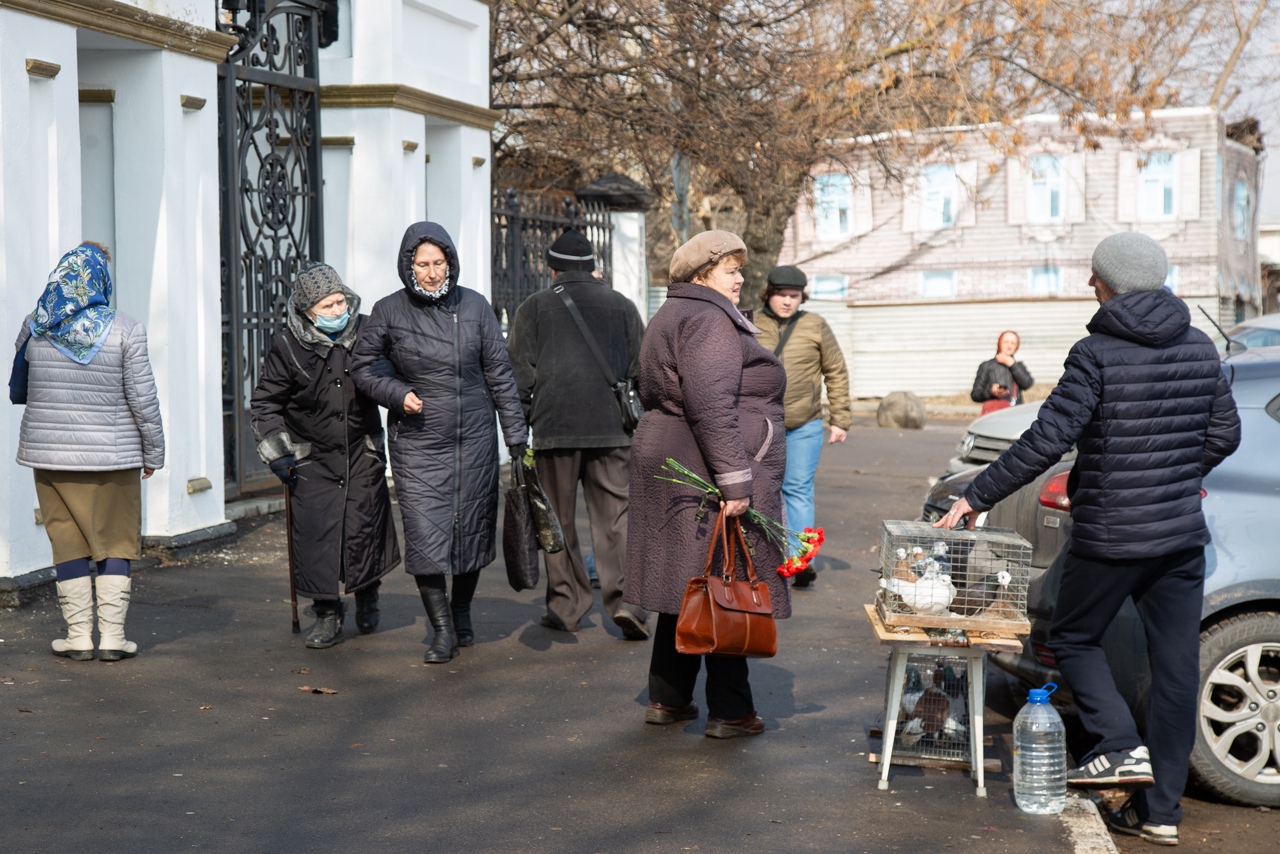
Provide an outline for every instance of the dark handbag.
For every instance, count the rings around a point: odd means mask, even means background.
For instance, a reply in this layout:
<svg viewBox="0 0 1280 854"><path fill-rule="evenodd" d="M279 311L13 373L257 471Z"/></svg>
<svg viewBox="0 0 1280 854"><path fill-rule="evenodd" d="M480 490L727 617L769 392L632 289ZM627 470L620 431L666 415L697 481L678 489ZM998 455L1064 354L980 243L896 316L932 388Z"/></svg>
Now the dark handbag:
<svg viewBox="0 0 1280 854"><path fill-rule="evenodd" d="M9 396L12 404L25 405L27 402L29 374L29 363L26 357L26 352L30 337L28 337L16 353L13 364L9 381Z"/></svg>
<svg viewBox="0 0 1280 854"><path fill-rule="evenodd" d="M703 574L688 581L677 622L675 644L677 651L684 654L711 654L766 658L776 655L777 635L768 585L757 578L738 517L728 519L720 512L713 530ZM735 566L735 546L740 547L746 567L747 581L737 580ZM718 540L724 555L722 574L712 574L712 566Z"/></svg>
<svg viewBox="0 0 1280 854"><path fill-rule="evenodd" d="M564 540L562 528L550 503L549 498L541 484L536 468L522 459L520 463L537 542L539 548L548 553L557 553L564 549Z"/></svg>
<svg viewBox="0 0 1280 854"><path fill-rule="evenodd" d="M503 525L503 552L509 584L516 591L537 588L539 581L538 546L522 464L512 460L512 482L505 498Z"/></svg>
<svg viewBox="0 0 1280 854"><path fill-rule="evenodd" d="M628 378L617 379L614 374L571 296L567 292L562 285L557 285L552 288L561 298L579 329L589 349L598 363L616 399L619 408L623 429L630 434L635 430L644 412L634 381Z"/></svg>

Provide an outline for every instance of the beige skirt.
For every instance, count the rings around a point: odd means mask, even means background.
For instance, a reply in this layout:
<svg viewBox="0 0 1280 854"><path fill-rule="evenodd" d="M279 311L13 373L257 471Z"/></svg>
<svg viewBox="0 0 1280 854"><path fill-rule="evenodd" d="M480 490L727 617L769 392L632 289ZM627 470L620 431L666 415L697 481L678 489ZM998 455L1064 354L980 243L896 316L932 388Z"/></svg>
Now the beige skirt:
<svg viewBox="0 0 1280 854"><path fill-rule="evenodd" d="M109 558L136 560L141 557L141 471L137 469L113 471L62 471L35 469L34 476L37 495L44 526L51 543L55 564L87 557L97 562Z"/></svg>

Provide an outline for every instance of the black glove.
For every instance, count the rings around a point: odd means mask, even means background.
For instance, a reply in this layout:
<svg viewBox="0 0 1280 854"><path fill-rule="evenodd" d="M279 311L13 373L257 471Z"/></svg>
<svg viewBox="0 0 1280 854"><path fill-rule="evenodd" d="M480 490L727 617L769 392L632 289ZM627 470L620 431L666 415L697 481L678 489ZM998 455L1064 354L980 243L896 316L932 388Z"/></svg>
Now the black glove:
<svg viewBox="0 0 1280 854"><path fill-rule="evenodd" d="M296 485L297 481L296 468L296 457L291 454L287 454L270 462L269 465L273 473L283 484L292 488Z"/></svg>
<svg viewBox="0 0 1280 854"><path fill-rule="evenodd" d="M527 443L520 443L507 446L512 460L522 460L528 448Z"/></svg>

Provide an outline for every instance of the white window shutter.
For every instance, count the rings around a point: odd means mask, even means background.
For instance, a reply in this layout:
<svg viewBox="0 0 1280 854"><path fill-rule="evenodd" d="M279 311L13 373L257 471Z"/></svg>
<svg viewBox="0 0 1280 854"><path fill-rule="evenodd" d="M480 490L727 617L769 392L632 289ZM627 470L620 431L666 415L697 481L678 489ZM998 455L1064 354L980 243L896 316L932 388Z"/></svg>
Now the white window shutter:
<svg viewBox="0 0 1280 854"><path fill-rule="evenodd" d="M1026 223L1026 201L1027 195L1025 171L1022 163L1017 157L1011 157L1006 160L1007 201L1006 216L1007 225L1020 225Z"/></svg>
<svg viewBox="0 0 1280 854"><path fill-rule="evenodd" d="M871 232L874 224L873 213L873 198L870 172L864 170L858 172L855 177L853 230L854 236L862 236Z"/></svg>
<svg viewBox="0 0 1280 854"><path fill-rule="evenodd" d="M963 227L976 225L976 214L978 202L978 175L979 163L975 160L962 162L956 165L957 190L956 201L958 206L957 225Z"/></svg>
<svg viewBox="0 0 1280 854"><path fill-rule="evenodd" d="M913 234L920 231L921 188L919 179L913 179L904 183L903 207L901 230L905 233Z"/></svg>
<svg viewBox="0 0 1280 854"><path fill-rule="evenodd" d="M1123 151L1118 154L1117 171L1117 213L1116 218L1118 223L1133 223L1136 219L1137 198L1138 156L1136 152Z"/></svg>
<svg viewBox="0 0 1280 854"><path fill-rule="evenodd" d="M1079 152L1064 156L1064 186L1066 221L1070 223L1084 223L1087 217L1086 204L1086 187L1085 156Z"/></svg>
<svg viewBox="0 0 1280 854"><path fill-rule="evenodd" d="M1200 218L1201 195L1200 190L1201 160L1201 149L1193 148L1177 154L1178 194L1177 202L1178 218L1184 221L1194 221Z"/></svg>

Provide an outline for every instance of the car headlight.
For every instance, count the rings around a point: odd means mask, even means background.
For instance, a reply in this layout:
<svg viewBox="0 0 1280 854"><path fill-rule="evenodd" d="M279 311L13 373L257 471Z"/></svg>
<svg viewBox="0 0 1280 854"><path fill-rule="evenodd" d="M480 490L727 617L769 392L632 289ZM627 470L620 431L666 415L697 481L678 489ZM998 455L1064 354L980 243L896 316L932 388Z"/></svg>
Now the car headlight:
<svg viewBox="0 0 1280 854"><path fill-rule="evenodd" d="M976 438L973 433L967 433L966 435L959 445L959 451L962 458L969 456L973 449L975 444Z"/></svg>

